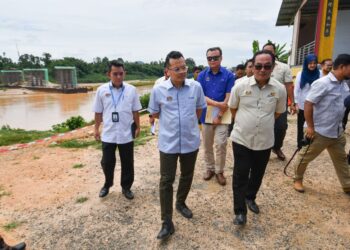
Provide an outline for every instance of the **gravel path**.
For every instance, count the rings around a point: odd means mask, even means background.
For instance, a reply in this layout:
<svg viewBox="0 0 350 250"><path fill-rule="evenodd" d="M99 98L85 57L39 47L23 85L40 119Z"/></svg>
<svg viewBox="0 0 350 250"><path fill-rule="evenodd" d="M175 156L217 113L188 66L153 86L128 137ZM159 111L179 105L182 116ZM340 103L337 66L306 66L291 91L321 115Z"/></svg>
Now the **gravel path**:
<svg viewBox="0 0 350 250"><path fill-rule="evenodd" d="M1 186L12 194L0 197L0 226L15 221L21 222L20 226L8 233L0 227L0 233L12 242L25 240L30 249L258 249L350 249L350 197L343 193L328 155L326 151L308 167L305 179L306 193L302 194L295 192L292 187L292 180L282 174L285 162L281 162L272 154L257 201L260 206L261 213L257 215L248 212L248 221L244 229L233 225L232 186L232 148L228 147L226 174L228 183L225 187L218 186L214 177L210 182L203 181L202 176L204 170L203 151L201 147L196 167L194 181L187 203L194 213L194 218L187 220L174 211L175 234L166 242L157 242L156 237L161 225L158 189L159 175L159 157L156 145L158 140L154 139L145 145L135 148L135 182L133 188L135 199L131 201L127 200L122 196L119 184L120 166L117 160L115 185L108 196L102 199L98 198L98 193L103 183L103 176L99 163L102 152L92 148L75 150L49 147L42 145L1 154L0 168ZM285 155L291 156L295 148L296 128L296 118L291 116L284 148ZM80 203L75 202L78 197L87 197L87 201ZM71 167L80 162L84 167L77 170ZM173 189L176 193L178 177Z"/></svg>

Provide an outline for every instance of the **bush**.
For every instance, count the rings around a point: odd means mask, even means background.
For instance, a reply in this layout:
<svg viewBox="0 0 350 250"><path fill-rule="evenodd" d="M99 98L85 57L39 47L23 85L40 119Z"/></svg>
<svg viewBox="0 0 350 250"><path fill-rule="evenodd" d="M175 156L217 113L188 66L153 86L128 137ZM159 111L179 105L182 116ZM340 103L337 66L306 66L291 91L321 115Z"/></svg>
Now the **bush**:
<svg viewBox="0 0 350 250"><path fill-rule="evenodd" d="M64 132L80 128L86 125L87 123L84 119L84 118L80 116L75 116L77 117L72 117L60 124L57 124L52 126L52 130L56 132Z"/></svg>
<svg viewBox="0 0 350 250"><path fill-rule="evenodd" d="M148 107L150 97L150 93L147 93L140 97L140 100L142 108L144 109Z"/></svg>

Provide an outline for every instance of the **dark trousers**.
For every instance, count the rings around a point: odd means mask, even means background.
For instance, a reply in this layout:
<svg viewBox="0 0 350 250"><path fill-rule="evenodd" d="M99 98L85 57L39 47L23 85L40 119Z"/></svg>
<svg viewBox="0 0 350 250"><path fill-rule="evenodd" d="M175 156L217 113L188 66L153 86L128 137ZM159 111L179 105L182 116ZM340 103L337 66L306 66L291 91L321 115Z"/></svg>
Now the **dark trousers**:
<svg viewBox="0 0 350 250"><path fill-rule="evenodd" d="M348 116L350 111L350 108L346 108L342 122L343 129L345 130L348 120Z"/></svg>
<svg viewBox="0 0 350 250"><path fill-rule="evenodd" d="M283 145L284 137L285 139L286 131L288 126L287 121L287 116L288 112L287 111L283 113L275 120L274 131L275 141L274 146L273 148L277 150L281 149Z"/></svg>
<svg viewBox="0 0 350 250"><path fill-rule="evenodd" d="M121 185L123 189L130 189L134 181L134 152L133 147L134 143L132 142L124 144L119 144L102 142L102 150L103 154L101 164L105 177L105 182L104 187L110 188L109 187L113 186L114 174L115 167L116 161L116 156L115 152L118 147L121 164Z"/></svg>
<svg viewBox="0 0 350 250"><path fill-rule="evenodd" d="M177 166L177 161L179 157L180 161L180 169L181 173L177 192L176 201L178 203L185 203L188 194L190 190L193 178L196 159L197 158L198 150L184 154L170 154L164 153L160 151L160 173L161 175L159 189L160 194L161 216L161 220L172 220L173 204L173 185L175 178Z"/></svg>
<svg viewBox="0 0 350 250"><path fill-rule="evenodd" d="M233 181L232 183L234 206L234 214L247 214L247 209L245 199L254 200L256 199L256 195L260 188L267 164L269 160L271 149L263 150L252 150L242 145L232 142L234 157Z"/></svg>
<svg viewBox="0 0 350 250"><path fill-rule="evenodd" d="M305 124L304 110L299 109L297 116L297 146L300 150L302 147L302 140L304 137L304 122Z"/></svg>

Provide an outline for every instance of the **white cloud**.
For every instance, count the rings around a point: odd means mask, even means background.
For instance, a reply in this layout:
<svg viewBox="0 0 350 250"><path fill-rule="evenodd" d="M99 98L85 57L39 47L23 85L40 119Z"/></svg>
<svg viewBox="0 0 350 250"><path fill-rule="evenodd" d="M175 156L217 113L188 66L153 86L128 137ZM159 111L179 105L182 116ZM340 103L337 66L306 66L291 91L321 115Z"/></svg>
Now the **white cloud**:
<svg viewBox="0 0 350 250"><path fill-rule="evenodd" d="M37 0L28 1L24 0L2 0L2 14L0 18L0 48L13 59L17 58L16 42L21 54L27 53L41 55L44 51L52 54L54 58L60 58L66 56L74 56L89 61L98 56L106 56L111 59L121 57L129 61L141 60L147 62L162 59L170 50L179 50L187 57L191 57L199 64L206 64L205 57L205 52L208 47L215 46L222 47L224 55L223 65L233 66L250 57L251 57L251 42L256 39L263 43L270 39L279 43L287 43L288 48L292 37L292 28L284 27L274 27L277 17L281 2L277 0L262 1L254 0L244 2L228 0L211 1L207 0L131 0L127 1L117 0L75 0L71 1Z"/></svg>

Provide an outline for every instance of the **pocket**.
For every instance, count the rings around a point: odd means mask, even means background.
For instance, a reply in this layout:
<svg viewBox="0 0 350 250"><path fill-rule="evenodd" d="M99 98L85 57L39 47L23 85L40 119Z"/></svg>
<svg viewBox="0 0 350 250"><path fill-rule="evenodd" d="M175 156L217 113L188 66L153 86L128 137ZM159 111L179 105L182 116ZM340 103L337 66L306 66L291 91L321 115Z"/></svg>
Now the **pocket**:
<svg viewBox="0 0 350 250"><path fill-rule="evenodd" d="M261 106L262 110L266 112L267 113L274 113L276 109L277 99L278 98L272 97L270 98L268 98L261 101Z"/></svg>

